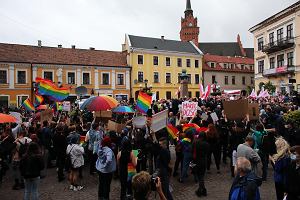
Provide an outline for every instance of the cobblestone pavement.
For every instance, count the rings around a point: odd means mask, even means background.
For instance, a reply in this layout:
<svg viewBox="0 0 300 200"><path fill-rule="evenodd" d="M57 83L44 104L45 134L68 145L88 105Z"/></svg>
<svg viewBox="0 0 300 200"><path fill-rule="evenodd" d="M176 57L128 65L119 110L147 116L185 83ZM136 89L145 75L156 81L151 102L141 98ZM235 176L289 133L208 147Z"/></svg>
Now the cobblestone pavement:
<svg viewBox="0 0 300 200"><path fill-rule="evenodd" d="M210 173L206 175L205 179L208 192L208 196L199 198L194 193L197 188L197 184L193 181L193 176L190 175L187 181L183 184L179 183L176 178L171 177L171 185L174 190L172 193L174 199L179 200L183 199L188 200L200 199L211 200L224 200L228 199L228 195L232 180L230 177L229 165L221 165L221 174L217 174L214 166L212 166ZM69 186L66 180L62 182L58 183L56 177L56 173L55 169L47 169L47 177L41 180L39 192L40 194L40 200L62 200L66 199L71 200L96 200L97 196L98 180L97 175L92 176L87 173L84 173L84 180L83 180L85 188L81 191L75 192L68 189ZM20 190L16 191L11 189L13 184L11 173L8 173L4 180L0 190L0 200L18 200L22 199L24 190ZM270 167L268 181L264 182L260 190L262 199L265 200L272 200L276 199L274 183L272 177L272 170ZM118 180L113 180L111 188L110 198L113 200L119 199L120 189L120 184ZM153 191L149 199L159 199Z"/></svg>

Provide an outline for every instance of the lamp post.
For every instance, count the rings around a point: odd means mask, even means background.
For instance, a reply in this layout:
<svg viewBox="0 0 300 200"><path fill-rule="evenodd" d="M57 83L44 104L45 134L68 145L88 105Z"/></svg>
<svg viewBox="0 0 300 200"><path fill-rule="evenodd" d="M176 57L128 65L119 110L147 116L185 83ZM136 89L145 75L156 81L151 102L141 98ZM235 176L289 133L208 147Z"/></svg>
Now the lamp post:
<svg viewBox="0 0 300 200"><path fill-rule="evenodd" d="M144 81L145 86L142 88L142 85L140 85L140 90L141 90L146 93L149 94L147 93L151 93L152 87L153 86L148 87L148 81L146 78Z"/></svg>

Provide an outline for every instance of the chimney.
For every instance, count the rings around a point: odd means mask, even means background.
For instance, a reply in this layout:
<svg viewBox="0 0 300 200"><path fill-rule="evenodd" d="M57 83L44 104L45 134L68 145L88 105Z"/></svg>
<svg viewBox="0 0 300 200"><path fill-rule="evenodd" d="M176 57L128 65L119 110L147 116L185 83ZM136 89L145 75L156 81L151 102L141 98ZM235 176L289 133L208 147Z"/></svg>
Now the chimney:
<svg viewBox="0 0 300 200"><path fill-rule="evenodd" d="M74 49L77 47L74 45L72 45L71 48Z"/></svg>
<svg viewBox="0 0 300 200"><path fill-rule="evenodd" d="M95 50L95 48L93 47L88 48L91 50Z"/></svg>
<svg viewBox="0 0 300 200"><path fill-rule="evenodd" d="M59 43L58 48L62 48L62 45L60 44Z"/></svg>
<svg viewBox="0 0 300 200"><path fill-rule="evenodd" d="M38 40L38 47L42 47L42 41L40 40Z"/></svg>
<svg viewBox="0 0 300 200"><path fill-rule="evenodd" d="M161 36L161 40L164 41L165 41L165 40L164 36Z"/></svg>

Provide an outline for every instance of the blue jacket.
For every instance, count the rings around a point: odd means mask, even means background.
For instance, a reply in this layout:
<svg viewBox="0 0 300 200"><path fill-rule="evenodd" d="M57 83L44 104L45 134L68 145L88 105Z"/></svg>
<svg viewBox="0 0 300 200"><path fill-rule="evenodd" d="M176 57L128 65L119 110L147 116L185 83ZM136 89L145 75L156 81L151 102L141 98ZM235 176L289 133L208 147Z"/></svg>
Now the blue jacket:
<svg viewBox="0 0 300 200"><path fill-rule="evenodd" d="M98 151L98 158L96 164L96 169L102 173L111 173L115 171L116 169L116 160L113 151L108 147L100 147Z"/></svg>
<svg viewBox="0 0 300 200"><path fill-rule="evenodd" d="M290 158L287 156L284 157L276 161L274 167L274 181L277 183L281 183L286 184L286 170L290 163Z"/></svg>

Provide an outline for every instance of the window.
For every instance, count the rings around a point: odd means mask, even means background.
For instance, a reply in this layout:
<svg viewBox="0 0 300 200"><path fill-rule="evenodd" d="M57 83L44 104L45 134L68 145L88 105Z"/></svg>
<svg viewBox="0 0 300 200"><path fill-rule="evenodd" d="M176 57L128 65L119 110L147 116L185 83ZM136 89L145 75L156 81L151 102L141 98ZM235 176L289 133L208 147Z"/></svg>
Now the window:
<svg viewBox="0 0 300 200"><path fill-rule="evenodd" d="M178 73L178 83L181 83L181 73Z"/></svg>
<svg viewBox="0 0 300 200"><path fill-rule="evenodd" d="M191 74L187 74L188 78L188 84L191 84Z"/></svg>
<svg viewBox="0 0 300 200"><path fill-rule="evenodd" d="M229 65L231 66L231 69L234 69L234 64Z"/></svg>
<svg viewBox="0 0 300 200"><path fill-rule="evenodd" d="M0 96L0 107L2 108L3 107L8 108L9 100L9 96Z"/></svg>
<svg viewBox="0 0 300 200"><path fill-rule="evenodd" d="M264 60L260 60L262 61L258 61L258 73L263 73L264 69Z"/></svg>
<svg viewBox="0 0 300 200"><path fill-rule="evenodd" d="M200 78L199 74L195 74L195 84L199 84L200 82Z"/></svg>
<svg viewBox="0 0 300 200"><path fill-rule="evenodd" d="M26 71L17 71L17 83L20 84L26 84Z"/></svg>
<svg viewBox="0 0 300 200"><path fill-rule="evenodd" d="M25 96L21 95L17 95L17 105L20 106L21 106L26 99L30 97L27 95Z"/></svg>
<svg viewBox="0 0 300 200"><path fill-rule="evenodd" d="M195 68L199 68L199 60L195 60Z"/></svg>
<svg viewBox="0 0 300 200"><path fill-rule="evenodd" d="M241 65L241 70L244 70L245 68L245 66L243 65Z"/></svg>
<svg viewBox="0 0 300 200"><path fill-rule="evenodd" d="M253 65L250 65L250 70L253 71Z"/></svg>
<svg viewBox="0 0 300 200"><path fill-rule="evenodd" d="M274 32L273 32L269 34L269 42L272 47L274 44Z"/></svg>
<svg viewBox="0 0 300 200"><path fill-rule="evenodd" d="M85 85L89 85L90 83L90 73L83 73L83 79L82 83Z"/></svg>
<svg viewBox="0 0 300 200"><path fill-rule="evenodd" d="M275 57L271 57L273 58L270 58L270 69L276 68L275 67Z"/></svg>
<svg viewBox="0 0 300 200"><path fill-rule="evenodd" d="M227 69L227 65L228 64L224 63L224 69Z"/></svg>
<svg viewBox="0 0 300 200"><path fill-rule="evenodd" d="M138 64L144 65L143 64L143 55L138 55Z"/></svg>
<svg viewBox="0 0 300 200"><path fill-rule="evenodd" d="M53 72L49 71L44 71L44 79L47 79L53 81Z"/></svg>
<svg viewBox="0 0 300 200"><path fill-rule="evenodd" d="M166 66L170 66L171 65L171 61L170 57L166 57Z"/></svg>
<svg viewBox="0 0 300 200"><path fill-rule="evenodd" d="M255 84L254 83L254 77L251 77L250 80L251 85Z"/></svg>
<svg viewBox="0 0 300 200"><path fill-rule="evenodd" d="M225 76L225 80L224 81L225 85L228 85L228 76Z"/></svg>
<svg viewBox="0 0 300 200"><path fill-rule="evenodd" d="M109 85L109 81L110 83L109 78L109 73L102 73L102 85Z"/></svg>
<svg viewBox="0 0 300 200"><path fill-rule="evenodd" d="M263 43L263 38L262 37L258 39L258 51L262 50L263 49L264 41Z"/></svg>
<svg viewBox="0 0 300 200"><path fill-rule="evenodd" d="M235 76L232 76L232 85L235 85Z"/></svg>
<svg viewBox="0 0 300 200"><path fill-rule="evenodd" d="M213 85L216 81L216 76L214 75L212 75L212 83Z"/></svg>
<svg viewBox="0 0 300 200"><path fill-rule="evenodd" d="M124 85L124 74L117 74L117 85Z"/></svg>
<svg viewBox="0 0 300 200"><path fill-rule="evenodd" d="M283 40L283 28L279 29L277 31L277 41L279 41L279 42Z"/></svg>
<svg viewBox="0 0 300 200"><path fill-rule="evenodd" d="M191 67L191 60L190 59L186 59L186 65L187 67Z"/></svg>
<svg viewBox="0 0 300 200"><path fill-rule="evenodd" d="M244 75L242 78L242 84L245 85L246 85L246 79Z"/></svg>
<svg viewBox="0 0 300 200"><path fill-rule="evenodd" d="M289 24L287 27L287 39L289 39L293 37L293 24Z"/></svg>
<svg viewBox="0 0 300 200"><path fill-rule="evenodd" d="M143 76L143 72L140 72L139 70L138 75L138 82L143 82L144 81Z"/></svg>
<svg viewBox="0 0 300 200"><path fill-rule="evenodd" d="M157 66L158 64L158 56L153 56L153 65Z"/></svg>
<svg viewBox="0 0 300 200"><path fill-rule="evenodd" d="M166 99L168 100L172 98L171 92L170 91L166 91Z"/></svg>
<svg viewBox="0 0 300 200"><path fill-rule="evenodd" d="M213 68L215 68L215 63L210 63L210 67Z"/></svg>
<svg viewBox="0 0 300 200"><path fill-rule="evenodd" d="M67 75L67 80L68 78L67 83L70 84L75 84L75 72L68 72Z"/></svg>
<svg viewBox="0 0 300 200"><path fill-rule="evenodd" d="M293 66L293 52L289 52L288 54L287 52L287 65L289 66Z"/></svg>
<svg viewBox="0 0 300 200"><path fill-rule="evenodd" d="M7 84L8 83L7 76L7 71L5 70L0 70L0 84Z"/></svg>
<svg viewBox="0 0 300 200"><path fill-rule="evenodd" d="M188 97L191 98L192 96L192 92L190 90L188 93Z"/></svg>
<svg viewBox="0 0 300 200"><path fill-rule="evenodd" d="M284 65L284 54L281 54L277 56L277 67L283 67Z"/></svg>
<svg viewBox="0 0 300 200"><path fill-rule="evenodd" d="M199 98L200 96L200 92L198 91L196 91L196 97Z"/></svg>
<svg viewBox="0 0 300 200"><path fill-rule="evenodd" d="M182 59L181 58L177 58L177 65L178 67L182 67Z"/></svg>
<svg viewBox="0 0 300 200"><path fill-rule="evenodd" d="M166 73L166 83L171 83L171 73Z"/></svg>
<svg viewBox="0 0 300 200"><path fill-rule="evenodd" d="M159 73L158 72L154 72L154 83L159 83Z"/></svg>

